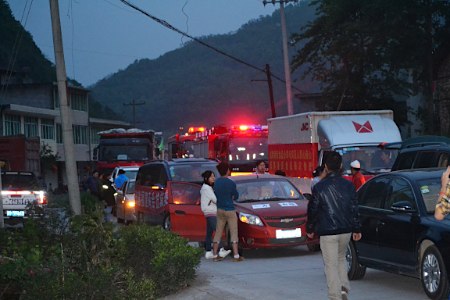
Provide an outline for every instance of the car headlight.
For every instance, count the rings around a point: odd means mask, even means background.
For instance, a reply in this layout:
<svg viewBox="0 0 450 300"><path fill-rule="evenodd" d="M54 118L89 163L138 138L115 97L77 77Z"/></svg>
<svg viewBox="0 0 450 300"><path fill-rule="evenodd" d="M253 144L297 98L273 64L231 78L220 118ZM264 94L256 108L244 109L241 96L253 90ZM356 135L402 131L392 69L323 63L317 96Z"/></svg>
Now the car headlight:
<svg viewBox="0 0 450 300"><path fill-rule="evenodd" d="M250 224L251 225L264 226L260 218L257 216L250 214L239 212L239 220L244 223Z"/></svg>

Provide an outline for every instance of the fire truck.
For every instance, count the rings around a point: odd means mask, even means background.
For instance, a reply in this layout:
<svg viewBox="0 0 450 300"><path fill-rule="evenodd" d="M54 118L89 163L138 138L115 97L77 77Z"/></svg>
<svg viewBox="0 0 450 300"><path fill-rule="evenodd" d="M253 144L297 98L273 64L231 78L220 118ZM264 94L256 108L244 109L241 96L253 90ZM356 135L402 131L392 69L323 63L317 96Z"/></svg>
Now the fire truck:
<svg viewBox="0 0 450 300"><path fill-rule="evenodd" d="M202 132L206 131L206 127L189 127L188 132L181 134L176 134L168 138L168 154L169 158L174 159L172 158L177 158L198 157L194 156L193 143L196 138L196 134Z"/></svg>
<svg viewBox="0 0 450 300"><path fill-rule="evenodd" d="M140 166L157 158L160 153L155 137L158 136L153 130L143 130L134 128L130 129L117 128L103 131L97 133L100 137L98 146L94 149L93 160L96 161L96 167L99 172L107 172L111 171L118 166Z"/></svg>
<svg viewBox="0 0 450 300"><path fill-rule="evenodd" d="M172 153L172 157L188 157L205 158L228 162L232 170L232 175L250 173L254 172L256 161L263 160L267 162L268 154L268 127L264 125L236 125L228 127L220 125L207 129L204 127L191 127L187 134L178 136L178 142L176 137L171 139L172 144L169 141L169 152Z"/></svg>

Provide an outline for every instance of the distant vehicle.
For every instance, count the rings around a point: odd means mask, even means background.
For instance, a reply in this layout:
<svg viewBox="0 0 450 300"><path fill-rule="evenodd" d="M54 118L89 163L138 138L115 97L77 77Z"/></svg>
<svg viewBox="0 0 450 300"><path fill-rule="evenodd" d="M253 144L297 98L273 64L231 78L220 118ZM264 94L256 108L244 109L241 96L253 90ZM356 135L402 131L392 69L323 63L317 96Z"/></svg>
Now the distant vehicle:
<svg viewBox="0 0 450 300"><path fill-rule="evenodd" d="M356 160L360 161L362 173L368 178L378 173L390 171L393 162L397 154L398 149L381 150L378 146L388 143L401 142L400 132L393 120L393 111L389 110L366 111L334 111L310 112L268 119L269 135L268 141L269 159L269 169L272 174L277 170L284 170L289 177L311 177L312 172L317 166L322 164L327 154L331 151L337 151L342 155L344 175L351 175L350 162ZM386 154L389 160L386 164L381 159L382 154Z"/></svg>
<svg viewBox="0 0 450 300"><path fill-rule="evenodd" d="M207 170L211 170L218 178L217 162L208 159L190 158L182 158L170 160L160 160L151 162L139 168L138 174L136 178L135 195L135 209L137 216L138 222L144 222L156 225L161 225L167 229L171 229L175 232L189 239L194 239L199 241L200 235L203 239L206 231L206 224L205 219L200 209L200 189L203 182L202 173ZM194 224L199 224L198 231L191 232L189 228ZM188 219L184 216L191 214L192 211L195 214L193 219Z"/></svg>
<svg viewBox="0 0 450 300"><path fill-rule="evenodd" d="M114 181L118 175L119 170L122 169L125 171L125 174L129 180L135 180L139 169L138 165L133 167L116 167L112 172L110 180L114 183ZM122 187L118 187L116 188L120 188Z"/></svg>
<svg viewBox="0 0 450 300"><path fill-rule="evenodd" d="M126 181L121 190L117 190L119 191L115 194L116 208L117 223L125 223L127 224L136 221L135 206L135 181L133 178L132 180Z"/></svg>
<svg viewBox="0 0 450 300"><path fill-rule="evenodd" d="M359 279L363 277L367 267L409 276L420 279L424 290L428 297L432 299L447 299L449 291L450 257L450 220L448 216L442 221L434 220L434 212L439 194L442 174L445 169L435 169L429 169L397 171L376 176L364 184L358 191L359 210L362 229L362 239L357 242L350 241L347 251L348 273L350 279Z"/></svg>
<svg viewBox="0 0 450 300"><path fill-rule="evenodd" d="M225 161L230 164L232 175L241 174L249 174L255 171L256 161L263 160L267 162L268 154L268 148L267 144L268 138L268 130L267 125L234 125L229 127L223 126L215 126L209 129L205 127L190 127L187 133L183 135L177 135L169 139L169 153L172 153L172 158L179 157L187 157L206 158L221 161Z"/></svg>
<svg viewBox="0 0 450 300"><path fill-rule="evenodd" d="M99 144L94 150L93 160L97 162L96 167L99 172L112 172L113 169L118 166L140 166L147 162L151 161L157 158L159 154L159 150L156 143L155 136L155 132L152 130L128 129L117 128L97 133L100 137Z"/></svg>
<svg viewBox="0 0 450 300"><path fill-rule="evenodd" d="M408 139L396 146L400 147L399 153L392 167L392 171L398 170L443 167L447 167L450 161L450 139L442 136L422 136L420 137Z"/></svg>
<svg viewBox="0 0 450 300"><path fill-rule="evenodd" d="M34 173L30 172L8 171L1 171L2 189L1 193L3 201L3 214L5 219L28 218L30 213L27 209L30 205L34 204L38 206L43 207L47 205L47 194L44 189L40 185Z"/></svg>

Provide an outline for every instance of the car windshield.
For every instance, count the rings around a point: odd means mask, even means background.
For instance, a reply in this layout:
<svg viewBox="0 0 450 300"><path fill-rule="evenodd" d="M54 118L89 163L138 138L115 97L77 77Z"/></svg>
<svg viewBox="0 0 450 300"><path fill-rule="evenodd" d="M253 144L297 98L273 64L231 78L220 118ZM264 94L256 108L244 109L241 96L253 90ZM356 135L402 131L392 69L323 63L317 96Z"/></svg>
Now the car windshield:
<svg viewBox="0 0 450 300"><path fill-rule="evenodd" d="M434 214L435 208L439 194L441 186L441 179L439 178L433 178L431 179L420 180L416 183L418 183L420 190L422 194L424 203L427 211L427 213Z"/></svg>
<svg viewBox="0 0 450 300"><path fill-rule="evenodd" d="M375 174L382 173L390 171L395 160L398 154L398 149L381 149L375 146L369 147L347 147L336 149L336 151L342 155L343 175L351 175L350 163L355 160L359 161L361 165L361 170L362 174Z"/></svg>
<svg viewBox="0 0 450 300"><path fill-rule="evenodd" d="M2 190L38 190L39 188L39 184L36 178L33 174L10 174L6 173L1 175L2 185Z"/></svg>
<svg viewBox="0 0 450 300"><path fill-rule="evenodd" d="M215 174L216 178L220 176L216 168L216 163L191 163L193 164L186 163L182 163L184 164L173 165L169 167L171 178L172 176L173 181L189 182L196 183L202 183L203 179L201 175L204 172L208 170L212 171Z"/></svg>
<svg viewBox="0 0 450 300"><path fill-rule="evenodd" d="M254 180L238 181L236 183L239 194L239 198L236 202L252 202L274 200L272 201L283 200L295 200L304 199L300 193L288 180L270 179L259 179L255 178Z"/></svg>

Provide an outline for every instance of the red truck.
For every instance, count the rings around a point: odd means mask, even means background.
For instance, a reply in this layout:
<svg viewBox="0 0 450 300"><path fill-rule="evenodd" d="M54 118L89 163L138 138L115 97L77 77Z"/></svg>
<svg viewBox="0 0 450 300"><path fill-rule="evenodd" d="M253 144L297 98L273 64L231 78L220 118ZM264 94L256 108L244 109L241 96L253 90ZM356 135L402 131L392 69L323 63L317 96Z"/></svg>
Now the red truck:
<svg viewBox="0 0 450 300"><path fill-rule="evenodd" d="M219 161L228 161L232 170L232 175L253 173L257 160L262 160L267 161L268 155L268 127L265 125L235 125L228 127L220 125L208 129L204 127L191 127L186 134L173 137L169 140L169 151L172 155L172 158L181 157L207 158Z"/></svg>
<svg viewBox="0 0 450 300"><path fill-rule="evenodd" d="M97 162L96 167L99 172L112 172L113 169L118 166L140 166L155 159L159 156L159 150L155 138L155 133L153 130L129 129L116 128L105 131L97 132L100 137L98 146L94 149L93 160Z"/></svg>
<svg viewBox="0 0 450 300"><path fill-rule="evenodd" d="M3 170L24 171L32 172L37 176L41 175L40 161L40 137L26 137L23 135L19 135L15 136L0 136L0 161L5 163Z"/></svg>

